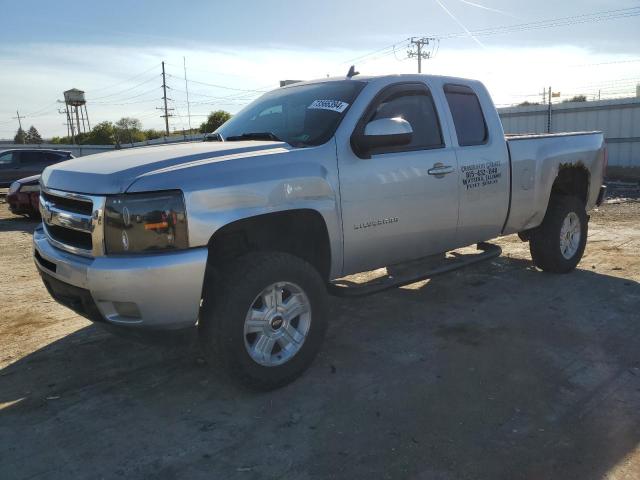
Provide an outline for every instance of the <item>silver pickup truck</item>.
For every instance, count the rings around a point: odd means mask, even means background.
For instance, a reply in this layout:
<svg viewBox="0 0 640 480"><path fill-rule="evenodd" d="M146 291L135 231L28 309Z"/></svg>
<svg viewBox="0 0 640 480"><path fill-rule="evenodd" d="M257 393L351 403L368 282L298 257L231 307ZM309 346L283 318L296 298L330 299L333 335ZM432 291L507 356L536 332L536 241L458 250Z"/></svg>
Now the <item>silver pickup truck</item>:
<svg viewBox="0 0 640 480"><path fill-rule="evenodd" d="M479 81L427 75L395 75L378 77L347 77L299 83L272 91L254 101L202 142L128 149L71 160L47 168L42 175L40 205L43 221L33 237L35 262L52 297L95 322L139 332L197 326L204 353L218 369L255 388L270 389L288 383L307 368L319 350L327 325L327 293L348 294L368 293L415 280L417 275L403 276L401 264L423 258L441 258L444 252L474 244L491 254L487 240L516 232L529 244L534 264L544 271L563 273L574 269L581 258L587 238L588 211L602 200L606 153L601 132L505 137L500 120L486 89ZM372 285L359 285L339 280L349 274L387 267L389 274ZM436 267L422 276L446 271L448 267Z"/></svg>

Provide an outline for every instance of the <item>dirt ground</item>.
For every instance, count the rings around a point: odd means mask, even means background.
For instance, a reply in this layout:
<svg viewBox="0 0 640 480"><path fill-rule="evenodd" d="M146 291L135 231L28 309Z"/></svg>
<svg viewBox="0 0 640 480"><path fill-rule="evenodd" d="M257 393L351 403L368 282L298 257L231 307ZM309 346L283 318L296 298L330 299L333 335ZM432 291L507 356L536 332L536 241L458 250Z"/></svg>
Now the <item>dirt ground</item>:
<svg viewBox="0 0 640 480"><path fill-rule="evenodd" d="M212 377L192 344L182 342L172 347L142 345L108 334L51 300L39 279L31 258L31 235L36 223L12 216L0 203L0 479L152 478L221 479L314 478L375 479L640 479L640 203L607 204L592 215L587 252L577 271L567 275L547 275L532 267L527 246L512 235L498 240L504 251L500 258L428 281L361 299L331 299L332 317L324 349L310 370L294 384L264 395L236 389Z"/></svg>

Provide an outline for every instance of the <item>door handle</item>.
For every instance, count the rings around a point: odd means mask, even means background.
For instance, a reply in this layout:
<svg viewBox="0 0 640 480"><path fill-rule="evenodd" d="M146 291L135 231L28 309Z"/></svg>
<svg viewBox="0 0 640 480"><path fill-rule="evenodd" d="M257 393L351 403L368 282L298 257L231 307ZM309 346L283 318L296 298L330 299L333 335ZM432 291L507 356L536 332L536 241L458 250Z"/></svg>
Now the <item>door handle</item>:
<svg viewBox="0 0 640 480"><path fill-rule="evenodd" d="M453 166L445 165L441 163L436 163L435 165L426 172L430 175L432 175L437 177L441 177L447 174L452 173L454 172L454 168Z"/></svg>

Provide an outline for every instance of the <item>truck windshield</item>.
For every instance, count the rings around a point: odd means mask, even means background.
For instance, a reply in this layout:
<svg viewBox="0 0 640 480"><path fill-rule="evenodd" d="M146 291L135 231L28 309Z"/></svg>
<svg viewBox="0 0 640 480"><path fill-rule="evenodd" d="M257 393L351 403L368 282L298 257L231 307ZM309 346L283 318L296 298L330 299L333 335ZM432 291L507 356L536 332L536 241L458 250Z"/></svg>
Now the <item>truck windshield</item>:
<svg viewBox="0 0 640 480"><path fill-rule="evenodd" d="M214 132L227 141L242 140L281 140L295 147L313 146L323 144L331 138L348 109L364 86L364 82L346 80L287 87L267 93L247 106Z"/></svg>

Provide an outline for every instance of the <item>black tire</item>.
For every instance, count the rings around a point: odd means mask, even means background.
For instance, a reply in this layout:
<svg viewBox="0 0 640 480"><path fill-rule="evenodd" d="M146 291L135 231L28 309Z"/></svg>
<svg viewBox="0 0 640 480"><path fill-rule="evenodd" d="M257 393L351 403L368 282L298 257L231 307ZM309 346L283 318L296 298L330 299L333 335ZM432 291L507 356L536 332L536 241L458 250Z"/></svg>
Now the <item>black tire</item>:
<svg viewBox="0 0 640 480"><path fill-rule="evenodd" d="M531 232L529 236L530 250L533 262L536 266L546 272L559 273L567 273L573 270L581 260L586 245L588 230L588 219L583 202L574 196L552 196L542 224ZM580 237L578 247L568 259L562 254L560 236L563 223L572 212L576 214L579 221Z"/></svg>
<svg viewBox="0 0 640 480"><path fill-rule="evenodd" d="M285 385L293 381L309 367L320 349L327 327L327 295L325 283L314 267L300 258L284 253L274 252L256 253L247 254L235 260L229 265L209 275L206 281L199 325L199 338L203 353L212 367L220 370L230 379L256 390L271 390ZM264 366L253 360L246 348L244 326L245 318L255 299L265 288L276 282L290 282L300 287L308 298L312 314L308 333L301 347L286 363L275 366Z"/></svg>

